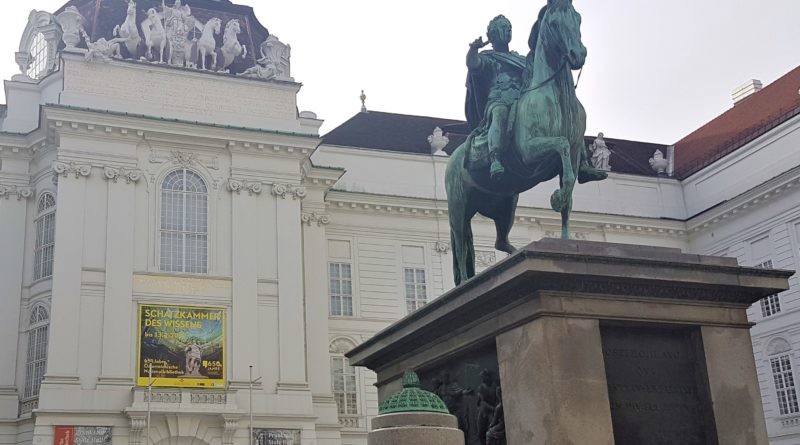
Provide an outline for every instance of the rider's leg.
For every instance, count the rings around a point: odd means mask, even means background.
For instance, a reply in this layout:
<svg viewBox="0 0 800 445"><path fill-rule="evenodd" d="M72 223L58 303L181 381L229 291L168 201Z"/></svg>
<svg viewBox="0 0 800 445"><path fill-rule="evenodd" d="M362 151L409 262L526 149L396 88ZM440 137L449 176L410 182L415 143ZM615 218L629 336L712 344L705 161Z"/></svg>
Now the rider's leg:
<svg viewBox="0 0 800 445"><path fill-rule="evenodd" d="M506 128L507 124L509 108L507 106L497 105L491 111L491 122L488 133L489 158L490 162L490 174L493 179L498 179L504 172L504 168L499 158L501 152L504 148Z"/></svg>

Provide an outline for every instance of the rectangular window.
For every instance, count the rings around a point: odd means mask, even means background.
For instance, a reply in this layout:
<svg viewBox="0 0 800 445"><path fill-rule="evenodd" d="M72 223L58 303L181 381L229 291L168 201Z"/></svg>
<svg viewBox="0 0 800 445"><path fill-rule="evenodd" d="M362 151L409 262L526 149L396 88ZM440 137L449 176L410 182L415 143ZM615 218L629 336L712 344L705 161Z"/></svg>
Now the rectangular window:
<svg viewBox="0 0 800 445"><path fill-rule="evenodd" d="M764 298L760 300L760 305L761 309L762 317L768 317L781 312L781 308L779 294L774 294ZM758 264L754 267L758 268L771 269L773 268L773 264L772 260L768 260Z"/></svg>
<svg viewBox="0 0 800 445"><path fill-rule="evenodd" d="M335 316L353 316L352 278L351 265L348 263L329 263L329 284L330 306L330 315Z"/></svg>
<svg viewBox="0 0 800 445"><path fill-rule="evenodd" d="M427 300L427 287L425 269L419 268L404 268L405 297L407 312L410 313L415 311L426 304Z"/></svg>
<svg viewBox="0 0 800 445"><path fill-rule="evenodd" d="M789 354L776 357L770 360L779 408L780 415L794 414L800 412L800 407L798 401Z"/></svg>
<svg viewBox="0 0 800 445"><path fill-rule="evenodd" d="M55 212L51 212L37 219L36 226L36 239L34 265L34 280L36 280L52 276L53 267L54 251L55 219Z"/></svg>
<svg viewBox="0 0 800 445"><path fill-rule="evenodd" d="M357 405L356 377L354 367L350 366L348 358L340 356L335 356L331 358L333 392L338 408L339 415L354 415L358 414Z"/></svg>

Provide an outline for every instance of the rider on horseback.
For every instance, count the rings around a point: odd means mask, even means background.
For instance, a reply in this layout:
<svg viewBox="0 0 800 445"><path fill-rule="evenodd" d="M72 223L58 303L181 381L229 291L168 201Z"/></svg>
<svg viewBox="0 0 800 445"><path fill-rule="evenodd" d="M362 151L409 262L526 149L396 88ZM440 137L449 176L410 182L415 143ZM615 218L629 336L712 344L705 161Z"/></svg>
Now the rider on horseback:
<svg viewBox="0 0 800 445"><path fill-rule="evenodd" d="M510 141L510 133L513 122L510 118L512 107L519 97L522 85L522 75L526 62L524 57L508 49L511 38L511 22L500 14L490 22L487 30L488 42L484 42L481 36L470 44L466 61L469 72L467 86L466 116L476 142L471 164L471 168L481 168L489 164L490 175L494 179L499 179L505 170L500 160L500 152ZM493 50L477 52L488 43L492 44Z"/></svg>

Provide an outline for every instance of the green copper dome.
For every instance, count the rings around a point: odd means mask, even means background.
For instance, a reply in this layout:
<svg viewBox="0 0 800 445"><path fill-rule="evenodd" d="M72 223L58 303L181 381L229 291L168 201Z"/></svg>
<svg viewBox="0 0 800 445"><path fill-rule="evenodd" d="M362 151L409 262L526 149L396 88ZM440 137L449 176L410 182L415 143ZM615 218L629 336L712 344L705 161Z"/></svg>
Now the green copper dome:
<svg viewBox="0 0 800 445"><path fill-rule="evenodd" d="M403 412L433 412L449 414L449 412L443 401L435 394L420 388L420 382L416 373L412 371L407 371L404 375L402 382L403 389L385 400L380 405L379 410L379 414L385 414Z"/></svg>

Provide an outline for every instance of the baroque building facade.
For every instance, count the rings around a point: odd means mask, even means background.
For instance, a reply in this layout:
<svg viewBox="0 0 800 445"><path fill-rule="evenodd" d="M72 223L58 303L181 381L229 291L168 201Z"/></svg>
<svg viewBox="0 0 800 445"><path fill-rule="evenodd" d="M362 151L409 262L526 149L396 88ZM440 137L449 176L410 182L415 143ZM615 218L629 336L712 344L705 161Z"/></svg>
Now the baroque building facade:
<svg viewBox="0 0 800 445"><path fill-rule="evenodd" d="M290 48L266 32L249 8L226 1L201 0L161 8L160 2L141 0L135 3L72 0L53 14L33 11L16 56L21 72L8 81L0 128L0 301L0 444L63 442L65 432L115 444L248 444L253 432L260 444L365 444L370 419L378 413L374 373L350 367L344 354L383 328L454 287L443 177L449 154L464 138L464 122L363 110L325 136L318 135L322 121L310 112L297 112L296 95L300 88L289 71ZM576 187L572 236L578 239L675 247L691 252L735 256L743 265L795 269L800 266L800 75L799 69L743 99L728 111L671 146L616 139L586 139L610 172L608 180ZM751 307L753 346L772 443L795 443L800 435L800 419L794 375L799 367L798 278L792 277L790 290ZM560 219L548 206L554 182L522 194L510 241L517 245L560 234ZM503 259L494 248L494 225L478 217L473 222L479 271ZM199 60L201 41L213 51Z"/></svg>

